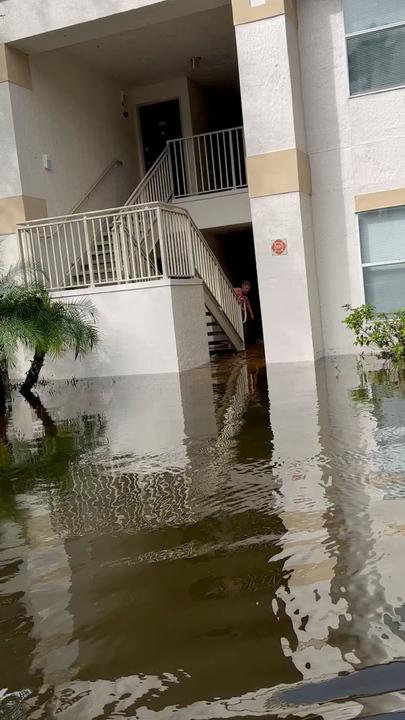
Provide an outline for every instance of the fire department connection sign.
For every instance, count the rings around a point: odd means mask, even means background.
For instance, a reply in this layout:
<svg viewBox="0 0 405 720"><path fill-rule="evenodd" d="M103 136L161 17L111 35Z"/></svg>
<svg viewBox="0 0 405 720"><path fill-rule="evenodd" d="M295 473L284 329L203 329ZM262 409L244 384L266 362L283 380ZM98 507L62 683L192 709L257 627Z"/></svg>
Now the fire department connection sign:
<svg viewBox="0 0 405 720"><path fill-rule="evenodd" d="M277 256L279 256L287 254L287 242L281 239L277 239L273 241L271 245L272 255Z"/></svg>

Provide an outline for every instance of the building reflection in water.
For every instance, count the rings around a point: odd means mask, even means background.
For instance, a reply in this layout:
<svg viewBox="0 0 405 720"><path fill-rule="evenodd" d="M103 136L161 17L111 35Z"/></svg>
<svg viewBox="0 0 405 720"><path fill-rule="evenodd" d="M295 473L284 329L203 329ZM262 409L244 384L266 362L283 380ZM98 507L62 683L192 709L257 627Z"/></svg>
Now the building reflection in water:
<svg viewBox="0 0 405 720"><path fill-rule="evenodd" d="M83 439L85 427L93 429L51 480L43 469L34 482L16 485L15 515L2 525L3 534L14 547L18 565L2 585L2 594L18 592L27 623L26 645L31 664L17 675L21 685L34 684L43 687L31 700L32 707L57 708L60 718L108 718L107 710L140 718L320 717L334 719L375 716L405 709L404 684L395 680L395 661L405 656L405 620L402 573L405 536L403 501L405 490L404 432L405 400L403 385L370 374L361 386L353 358L323 361L316 365L268 367L268 388L258 355L246 360L239 358L183 375L82 382L76 390L62 384L40 390L42 398L61 430L68 422ZM43 431L21 399L16 398L10 435L14 450L21 454L25 439L31 451ZM359 691L348 681L355 670ZM371 666L382 666L369 682Z"/></svg>

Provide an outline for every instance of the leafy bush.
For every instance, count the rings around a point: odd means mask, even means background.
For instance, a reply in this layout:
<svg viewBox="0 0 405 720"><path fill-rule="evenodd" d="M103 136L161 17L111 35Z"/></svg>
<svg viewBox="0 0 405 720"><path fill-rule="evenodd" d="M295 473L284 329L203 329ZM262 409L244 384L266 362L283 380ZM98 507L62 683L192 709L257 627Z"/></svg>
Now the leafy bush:
<svg viewBox="0 0 405 720"><path fill-rule="evenodd" d="M344 307L348 314L343 323L355 333L355 345L362 347L373 347L377 349L377 357L388 360L398 364L405 364L405 309L391 314L378 312L370 305L364 305L353 309L349 304Z"/></svg>

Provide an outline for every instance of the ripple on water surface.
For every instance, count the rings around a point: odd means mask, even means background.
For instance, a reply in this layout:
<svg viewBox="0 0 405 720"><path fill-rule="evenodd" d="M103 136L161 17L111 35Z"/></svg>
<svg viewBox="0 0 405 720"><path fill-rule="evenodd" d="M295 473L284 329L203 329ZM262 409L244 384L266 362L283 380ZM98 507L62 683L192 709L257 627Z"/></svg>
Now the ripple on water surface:
<svg viewBox="0 0 405 720"><path fill-rule="evenodd" d="M99 380L41 387L40 394L46 413L34 412L17 394L0 439L0 691L31 690L29 699L0 698L0 717L100 720L119 717L160 720L242 718L405 720L405 616L403 568L405 549L405 384L394 374L368 372L359 377L353 357L327 361L314 368L299 365L267 369L256 351L183 375Z"/></svg>

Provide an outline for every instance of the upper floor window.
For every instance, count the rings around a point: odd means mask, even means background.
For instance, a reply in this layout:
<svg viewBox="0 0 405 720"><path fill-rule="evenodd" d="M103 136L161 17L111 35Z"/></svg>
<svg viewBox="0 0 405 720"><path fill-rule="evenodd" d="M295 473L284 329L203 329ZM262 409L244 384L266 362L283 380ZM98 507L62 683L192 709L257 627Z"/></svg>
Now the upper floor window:
<svg viewBox="0 0 405 720"><path fill-rule="evenodd" d="M390 313L405 308L405 206L391 208L359 213L359 223L362 261L364 281L365 301L375 307L377 311Z"/></svg>
<svg viewBox="0 0 405 720"><path fill-rule="evenodd" d="M349 69L350 91L352 95L401 86L405 86L405 0L343 0L344 15Z"/></svg>

